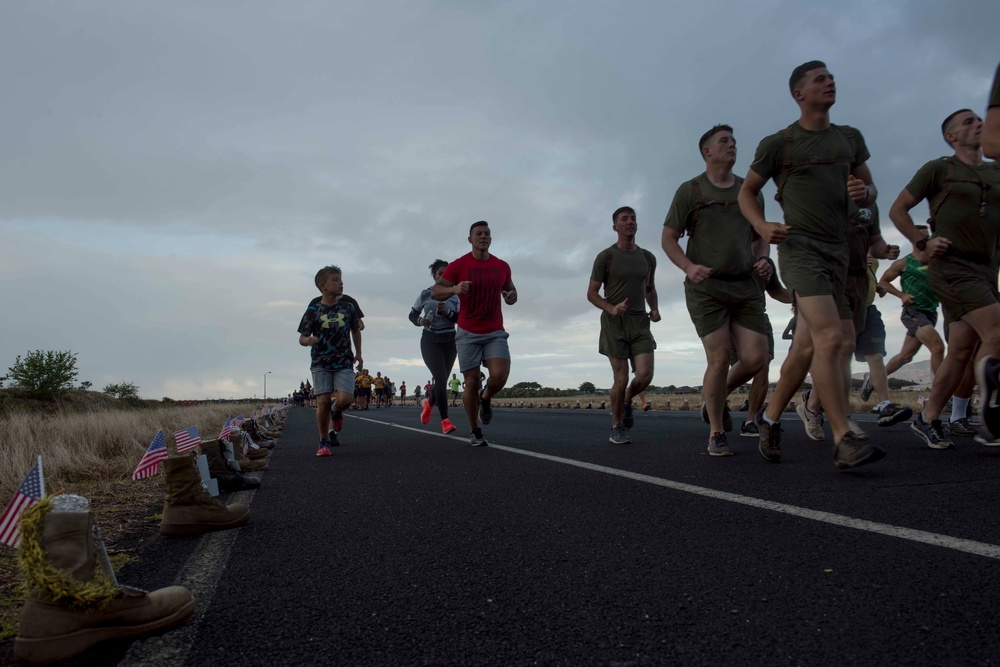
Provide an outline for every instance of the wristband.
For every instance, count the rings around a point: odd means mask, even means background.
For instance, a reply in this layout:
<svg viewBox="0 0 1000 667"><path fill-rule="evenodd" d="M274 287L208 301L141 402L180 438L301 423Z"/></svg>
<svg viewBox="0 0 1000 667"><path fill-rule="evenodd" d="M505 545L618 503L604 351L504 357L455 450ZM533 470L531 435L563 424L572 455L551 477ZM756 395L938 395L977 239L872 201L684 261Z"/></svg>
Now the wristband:
<svg viewBox="0 0 1000 667"><path fill-rule="evenodd" d="M929 239L929 237L923 237L914 243L914 247L922 252L926 250L926 246Z"/></svg>

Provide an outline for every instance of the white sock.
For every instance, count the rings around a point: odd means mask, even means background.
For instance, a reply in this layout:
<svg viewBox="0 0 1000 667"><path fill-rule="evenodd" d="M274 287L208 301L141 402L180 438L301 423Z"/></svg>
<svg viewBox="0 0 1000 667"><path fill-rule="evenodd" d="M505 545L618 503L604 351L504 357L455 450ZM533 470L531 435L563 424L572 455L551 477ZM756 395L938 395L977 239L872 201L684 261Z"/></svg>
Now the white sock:
<svg viewBox="0 0 1000 667"><path fill-rule="evenodd" d="M766 413L761 413L761 417L763 421L772 426L779 422L769 419L766 415Z"/></svg>
<svg viewBox="0 0 1000 667"><path fill-rule="evenodd" d="M966 417L968 408L971 398L961 398L953 395L952 400L952 410L949 422L954 422Z"/></svg>

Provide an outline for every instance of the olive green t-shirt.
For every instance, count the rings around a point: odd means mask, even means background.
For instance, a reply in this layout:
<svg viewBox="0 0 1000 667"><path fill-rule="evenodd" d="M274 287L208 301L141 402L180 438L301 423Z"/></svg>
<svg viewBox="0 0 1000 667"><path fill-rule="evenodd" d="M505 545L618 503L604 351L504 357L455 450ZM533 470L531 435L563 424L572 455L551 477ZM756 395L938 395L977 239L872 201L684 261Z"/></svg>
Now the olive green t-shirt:
<svg viewBox="0 0 1000 667"><path fill-rule="evenodd" d="M713 276L749 276L756 259L753 254L752 242L755 235L752 227L740 211L736 200L744 179L735 175L735 184L727 188L717 188L704 173L693 179L678 186L663 225L683 234L687 231L690 236L685 253L691 261L713 269ZM693 228L688 229L697 209L701 209ZM693 182L697 182L701 197L699 202ZM758 200L763 211L763 196L758 193Z"/></svg>
<svg viewBox="0 0 1000 667"><path fill-rule="evenodd" d="M620 249L617 245L613 245L598 254L593 265L591 280L603 283L606 300L613 304L621 303L624 299L628 299L628 313L645 314L645 287L647 280L652 281L655 273L656 261L652 253L647 253L638 247L634 250L628 251ZM607 252L611 252L611 262L606 280L605 274L607 263Z"/></svg>
<svg viewBox="0 0 1000 667"><path fill-rule="evenodd" d="M952 242L944 257L967 257L982 262L991 260L1000 243L1000 171L994 162L987 161L976 167L966 164L955 158L939 158L922 165L905 189L917 200L927 199L929 204L945 187L950 187L949 194L937 211L934 236L944 236ZM987 184L985 215L979 215L983 192L980 182Z"/></svg>
<svg viewBox="0 0 1000 667"><path fill-rule="evenodd" d="M998 65L993 84L992 92L989 103L989 107L1000 106L1000 63Z"/></svg>
<svg viewBox="0 0 1000 667"><path fill-rule="evenodd" d="M841 242L846 239L847 220L851 206L847 191L847 179L853 170L867 161L870 156L863 137L857 129L847 126L832 125L825 130L817 132L804 129L796 122L785 129L767 137L760 142L751 169L765 180L779 177L784 156L786 131L791 135L791 166L783 189L782 204L785 223L791 227L790 234L802 234L824 241ZM840 162L828 164L804 164L811 160L823 160L836 159Z"/></svg>
<svg viewBox="0 0 1000 667"><path fill-rule="evenodd" d="M861 274L867 272L867 256L871 239L877 236L881 236L881 232L877 205L874 204L868 208L870 212L870 218L867 222L856 216L849 221L847 235L849 254L848 272L852 274Z"/></svg>

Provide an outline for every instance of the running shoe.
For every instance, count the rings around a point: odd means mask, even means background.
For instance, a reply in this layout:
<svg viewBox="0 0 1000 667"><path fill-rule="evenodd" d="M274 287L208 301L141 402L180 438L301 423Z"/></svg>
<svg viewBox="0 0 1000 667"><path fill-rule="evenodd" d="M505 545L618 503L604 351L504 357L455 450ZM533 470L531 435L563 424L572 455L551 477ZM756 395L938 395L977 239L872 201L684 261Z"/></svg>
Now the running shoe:
<svg viewBox="0 0 1000 667"><path fill-rule="evenodd" d="M616 426L611 429L611 432L608 441L614 444L627 444L631 442L630 437L629 430L623 426Z"/></svg>
<svg viewBox="0 0 1000 667"><path fill-rule="evenodd" d="M977 431L973 425L969 422L967 418L962 418L949 422L948 426L950 434L961 437L972 437L976 435Z"/></svg>
<svg viewBox="0 0 1000 667"><path fill-rule="evenodd" d="M441 429L444 434L449 434L455 431L456 429L455 425L447 418L443 418L441 422Z"/></svg>
<svg viewBox="0 0 1000 667"><path fill-rule="evenodd" d="M922 413L916 416L911 423L911 430L919 436L930 448L934 449L943 450L954 449L954 444L948 439L944 432L942 425L941 420L932 420L929 424L925 422Z"/></svg>
<svg viewBox="0 0 1000 667"><path fill-rule="evenodd" d="M802 421L804 425L807 436L814 441L822 441L825 437L823 429L824 420L821 412L814 412L809 409L807 405L808 399L808 392L806 392L801 403L796 406L796 412Z"/></svg>
<svg viewBox="0 0 1000 667"><path fill-rule="evenodd" d="M1000 447L1000 439L994 439L990 437L984 435L978 431L974 439L979 444L989 447Z"/></svg>
<svg viewBox="0 0 1000 667"><path fill-rule="evenodd" d="M481 404L480 402L479 421L484 425L489 425L492 419L493 411L491 406L490 399L485 399L480 396Z"/></svg>
<svg viewBox="0 0 1000 667"><path fill-rule="evenodd" d="M859 439L855 433L849 431L833 448L835 466L842 469L851 468L875 462L885 457L886 451L873 445L866 439Z"/></svg>
<svg viewBox="0 0 1000 667"><path fill-rule="evenodd" d="M476 430L470 433L469 440L469 444L474 447L483 446L489 445L487 441L483 435L480 429L476 429Z"/></svg>
<svg viewBox="0 0 1000 667"><path fill-rule="evenodd" d="M625 402L624 405L624 410L623 414L622 425L627 429L631 429L634 425L634 421L633 408L631 402Z"/></svg>
<svg viewBox="0 0 1000 667"><path fill-rule="evenodd" d="M751 420L745 420L741 426L740 435L741 437L754 438L759 438L759 432L755 423Z"/></svg>
<svg viewBox="0 0 1000 667"><path fill-rule="evenodd" d="M344 427L344 423L343 412L340 410L336 410L332 416L332 427L334 431L338 433L342 431Z"/></svg>
<svg viewBox="0 0 1000 667"><path fill-rule="evenodd" d="M911 418L913 414L912 408L900 406L889 402L888 404L878 411L879 416L878 423L878 427L888 427L907 420ZM974 432L968 435L974 435Z"/></svg>
<svg viewBox="0 0 1000 667"><path fill-rule="evenodd" d="M871 381L870 374L866 372L861 390L861 397L862 401L867 402L871 396L874 391L874 387Z"/></svg>
<svg viewBox="0 0 1000 667"><path fill-rule="evenodd" d="M755 422L759 432L759 450L762 456L768 461L774 463L780 462L781 456L781 451L780 446L782 431L781 423L769 424L763 417L763 412L759 412L755 418Z"/></svg>
<svg viewBox="0 0 1000 667"><path fill-rule="evenodd" d="M975 364L975 377L982 396L978 409L980 425L994 439L1000 438L1000 376L1000 356L986 355Z"/></svg>
<svg viewBox="0 0 1000 667"><path fill-rule="evenodd" d="M864 432L856 421L849 417L848 418L848 429L854 434L857 439L866 440L868 439L868 435Z"/></svg>
<svg viewBox="0 0 1000 667"><path fill-rule="evenodd" d="M708 444L708 453L712 456L733 456L733 451L728 447L726 434L723 432L711 434Z"/></svg>
<svg viewBox="0 0 1000 667"><path fill-rule="evenodd" d="M321 440L320 445L316 453L316 457L328 457L332 455L329 441L325 440Z"/></svg>
<svg viewBox="0 0 1000 667"><path fill-rule="evenodd" d="M336 432L329 433L329 443L330 447L336 447L340 446L339 438Z"/></svg>
<svg viewBox="0 0 1000 667"><path fill-rule="evenodd" d="M728 408L728 404L724 404L723 409L723 431L729 433L733 428L733 422ZM707 410L707 404L702 402L701 413L701 417L704 423L710 423L710 421Z"/></svg>
<svg viewBox="0 0 1000 667"><path fill-rule="evenodd" d="M428 399L424 399L422 405L422 411L420 416L420 420L422 424L429 424L432 408Z"/></svg>
<svg viewBox="0 0 1000 667"><path fill-rule="evenodd" d="M650 411L651 409L651 403L647 401L643 405L643 411Z"/></svg>

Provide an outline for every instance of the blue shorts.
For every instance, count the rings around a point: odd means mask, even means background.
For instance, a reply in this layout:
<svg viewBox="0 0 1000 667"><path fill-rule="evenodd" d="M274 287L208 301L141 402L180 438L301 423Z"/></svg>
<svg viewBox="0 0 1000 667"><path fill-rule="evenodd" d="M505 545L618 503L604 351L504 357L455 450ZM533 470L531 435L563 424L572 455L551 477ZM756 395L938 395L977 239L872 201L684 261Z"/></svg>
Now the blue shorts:
<svg viewBox="0 0 1000 667"><path fill-rule="evenodd" d="M484 360L495 359L502 359L511 360L507 341L509 334L503 330L482 334L471 333L457 326L455 343L459 362L459 368L462 373L479 368Z"/></svg>
<svg viewBox="0 0 1000 667"><path fill-rule="evenodd" d="M317 368L311 369L313 381L314 394L318 396L322 394L329 394L335 391L344 393L353 394L355 385L355 374L351 368L333 371Z"/></svg>

